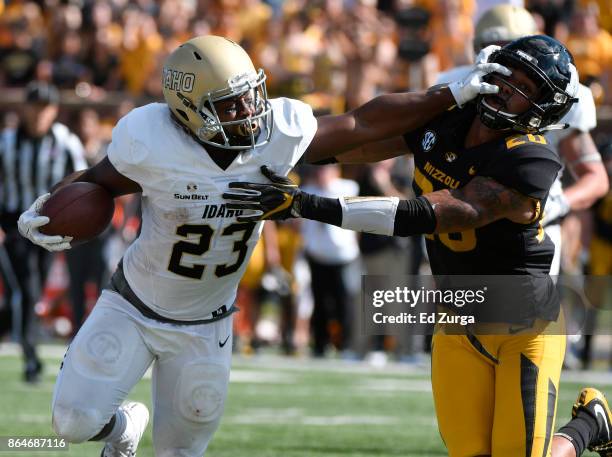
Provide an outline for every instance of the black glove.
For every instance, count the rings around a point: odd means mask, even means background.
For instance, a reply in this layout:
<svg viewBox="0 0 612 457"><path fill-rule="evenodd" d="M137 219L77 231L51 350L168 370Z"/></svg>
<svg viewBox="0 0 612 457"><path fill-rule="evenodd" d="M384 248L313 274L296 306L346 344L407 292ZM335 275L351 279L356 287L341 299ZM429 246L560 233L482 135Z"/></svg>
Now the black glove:
<svg viewBox="0 0 612 457"><path fill-rule="evenodd" d="M303 194L295 183L288 178L278 175L266 166L262 166L260 170L265 177L269 179L272 183L233 182L229 183L229 190L221 196L229 201L226 205L226 209L241 210L247 213L237 217L238 222L247 222L265 220L282 220L294 217L300 217L300 202Z"/></svg>

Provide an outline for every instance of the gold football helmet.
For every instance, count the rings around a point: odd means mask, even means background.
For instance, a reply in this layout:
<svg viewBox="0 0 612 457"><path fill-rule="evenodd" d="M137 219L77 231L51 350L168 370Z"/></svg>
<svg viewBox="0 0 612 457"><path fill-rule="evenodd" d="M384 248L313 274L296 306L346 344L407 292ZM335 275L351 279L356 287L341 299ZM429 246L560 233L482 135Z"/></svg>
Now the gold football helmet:
<svg viewBox="0 0 612 457"><path fill-rule="evenodd" d="M491 44L497 44L502 45L519 38L526 36L538 34L537 25L532 15L524 8L508 4L500 4L491 8L484 13L478 21L475 28L474 49L476 54L485 47Z"/></svg>
<svg viewBox="0 0 612 457"><path fill-rule="evenodd" d="M262 68L256 71L250 58L243 48L234 42L223 37L209 35L194 38L184 43L168 56L164 64L162 78L163 95L167 104L178 121L201 142L225 149L238 150L250 149L264 145L270 140L272 122L272 113L265 85L266 76ZM221 122L215 107L215 102L240 96L250 90L255 107L255 114L246 118L227 122ZM238 131L241 138L236 142L235 133L230 134L228 127L237 126L232 132Z"/></svg>

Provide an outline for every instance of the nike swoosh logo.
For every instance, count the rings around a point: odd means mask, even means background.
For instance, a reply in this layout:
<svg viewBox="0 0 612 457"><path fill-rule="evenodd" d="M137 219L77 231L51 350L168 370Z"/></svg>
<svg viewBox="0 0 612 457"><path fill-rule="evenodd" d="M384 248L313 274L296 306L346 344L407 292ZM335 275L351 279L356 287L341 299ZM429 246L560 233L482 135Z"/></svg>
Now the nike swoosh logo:
<svg viewBox="0 0 612 457"><path fill-rule="evenodd" d="M230 336L229 334L223 342L219 341L219 347L222 348L224 347L229 339L229 335Z"/></svg>
<svg viewBox="0 0 612 457"><path fill-rule="evenodd" d="M607 432L608 440L610 440L610 432L608 424L608 419L606 413L604 409L600 404L596 404L595 406L594 404L594 411L596 415L601 415Z"/></svg>

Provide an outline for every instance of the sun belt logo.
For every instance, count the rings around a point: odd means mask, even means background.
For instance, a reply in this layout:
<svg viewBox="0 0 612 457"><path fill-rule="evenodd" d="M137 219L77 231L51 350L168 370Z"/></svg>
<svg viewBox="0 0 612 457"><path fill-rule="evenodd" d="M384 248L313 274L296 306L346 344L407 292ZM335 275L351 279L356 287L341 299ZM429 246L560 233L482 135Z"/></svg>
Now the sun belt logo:
<svg viewBox="0 0 612 457"><path fill-rule="evenodd" d="M434 145L436 141L436 136L434 132L430 130L429 130L425 132L425 133L422 140L422 147L425 152L427 152L431 150Z"/></svg>
<svg viewBox="0 0 612 457"><path fill-rule="evenodd" d="M193 91L194 84L195 80L195 75L192 73L185 73L175 70L168 68L163 68L163 73L162 83L165 88L173 90L178 91L189 93Z"/></svg>
<svg viewBox="0 0 612 457"><path fill-rule="evenodd" d="M174 196L175 199L184 200L208 200L208 195L197 194L198 186L195 182L190 182L186 184L187 194L179 193L175 193Z"/></svg>

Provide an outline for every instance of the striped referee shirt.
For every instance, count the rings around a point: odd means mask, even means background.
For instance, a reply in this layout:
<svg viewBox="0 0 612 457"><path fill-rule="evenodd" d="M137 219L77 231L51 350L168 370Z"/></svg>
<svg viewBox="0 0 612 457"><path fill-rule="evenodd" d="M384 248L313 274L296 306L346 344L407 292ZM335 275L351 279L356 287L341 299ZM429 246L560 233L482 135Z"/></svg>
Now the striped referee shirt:
<svg viewBox="0 0 612 457"><path fill-rule="evenodd" d="M0 221L5 228L16 225L16 221L21 213L29 208L38 196L48 192L50 188L68 174L86 168L82 142L63 124L55 123L45 136L38 138L30 138L23 128L2 131L0 138Z"/></svg>

